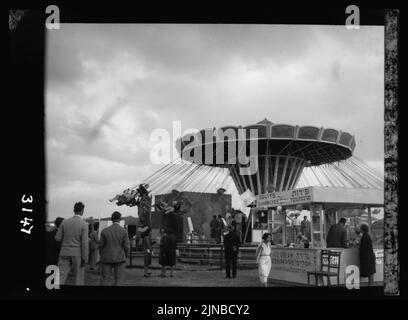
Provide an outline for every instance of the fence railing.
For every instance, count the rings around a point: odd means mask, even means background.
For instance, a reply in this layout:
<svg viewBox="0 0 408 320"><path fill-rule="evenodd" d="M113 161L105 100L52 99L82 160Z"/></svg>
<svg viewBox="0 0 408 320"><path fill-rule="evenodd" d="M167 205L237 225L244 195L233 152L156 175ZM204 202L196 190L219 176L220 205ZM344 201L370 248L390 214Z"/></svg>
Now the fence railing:
<svg viewBox="0 0 408 320"><path fill-rule="evenodd" d="M224 244L216 244L206 243L196 244L178 243L177 246L178 252L177 261L186 263L190 263L202 265L217 266L221 269L225 268L225 263ZM256 250L256 245L245 244L239 248L238 257L238 263L239 267L245 267L252 268L256 267L256 258L255 254ZM142 248L138 246L132 250L132 257L142 257L143 255ZM152 246L152 258L158 258L160 249L157 243Z"/></svg>
<svg viewBox="0 0 408 320"><path fill-rule="evenodd" d="M212 265L218 265L222 269L225 267L224 246L219 244L178 244L178 248L179 252L178 261L182 262L203 264ZM256 258L255 256L256 246L243 246L239 248L238 257L238 265L248 267L256 267Z"/></svg>

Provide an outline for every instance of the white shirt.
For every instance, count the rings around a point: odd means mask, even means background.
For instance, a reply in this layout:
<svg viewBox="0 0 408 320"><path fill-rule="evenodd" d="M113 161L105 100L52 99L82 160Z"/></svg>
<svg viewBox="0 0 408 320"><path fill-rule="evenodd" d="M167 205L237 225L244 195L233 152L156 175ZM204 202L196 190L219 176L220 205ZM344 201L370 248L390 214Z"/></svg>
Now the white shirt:
<svg viewBox="0 0 408 320"><path fill-rule="evenodd" d="M300 216L300 215L296 217L295 215L292 219L292 225L295 226L299 226L301 225Z"/></svg>
<svg viewBox="0 0 408 320"><path fill-rule="evenodd" d="M261 256L269 256L271 253L271 247L270 243L266 244L267 243L262 242L261 246L262 246Z"/></svg>

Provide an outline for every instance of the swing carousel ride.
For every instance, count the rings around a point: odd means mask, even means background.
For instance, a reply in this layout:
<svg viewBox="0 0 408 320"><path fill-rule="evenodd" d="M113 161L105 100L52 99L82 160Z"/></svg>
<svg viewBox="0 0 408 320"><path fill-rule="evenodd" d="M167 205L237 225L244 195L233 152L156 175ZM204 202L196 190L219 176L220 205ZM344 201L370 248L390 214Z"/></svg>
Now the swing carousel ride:
<svg viewBox="0 0 408 320"><path fill-rule="evenodd" d="M255 124L244 126L228 126L220 128L204 129L195 133L190 133L178 139L176 143L180 158L166 165L144 180L144 185L152 195L169 193L175 189L179 192L186 191L208 193L215 193L221 186L228 193L238 192L240 196L249 189L253 195L283 191L306 186L314 186L365 189L383 189L383 179L362 161L352 155L356 146L355 139L350 133L330 128L281 124L274 124L266 119ZM127 189L115 198L118 205L136 205L144 191L140 192L139 185ZM241 175L242 169L249 166L238 161L243 148L247 156L251 155L257 165L257 171ZM161 208L165 211L173 211L168 205L162 203ZM255 140L250 135L250 129L258 131ZM213 138L208 142L208 136Z"/></svg>

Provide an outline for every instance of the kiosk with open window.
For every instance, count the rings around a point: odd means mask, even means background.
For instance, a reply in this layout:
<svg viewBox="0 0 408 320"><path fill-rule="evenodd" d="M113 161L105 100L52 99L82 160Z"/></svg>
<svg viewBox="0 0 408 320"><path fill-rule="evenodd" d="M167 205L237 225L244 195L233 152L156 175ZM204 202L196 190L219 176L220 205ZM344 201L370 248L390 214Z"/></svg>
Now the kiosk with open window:
<svg viewBox="0 0 408 320"><path fill-rule="evenodd" d="M331 226L339 221L340 217L345 217L347 221L346 227L349 246L345 248L328 248L332 250L341 252L340 284L345 284L345 273L347 265L354 265L359 266L359 258L356 231L361 221L367 224L372 235L372 208L383 208L383 190L318 187L306 187L292 190L262 194L257 196L255 212L268 212L268 230L272 235L274 244L271 255L272 265L270 276L272 279L307 284L307 271L317 271L320 267L320 254L322 249L326 249L326 236ZM307 249L302 242L296 243L296 230L290 223L290 212L299 211L299 204L310 219L310 237ZM374 250L376 257L376 272L373 280L377 282L383 281L383 246L381 241L374 241Z"/></svg>
<svg viewBox="0 0 408 320"><path fill-rule="evenodd" d="M262 238L262 235L267 232L268 232L269 229L268 224L270 220L271 219L267 216L269 215L271 210L265 209L258 209L254 208L251 213L252 235L252 242L256 242L257 243L261 242Z"/></svg>

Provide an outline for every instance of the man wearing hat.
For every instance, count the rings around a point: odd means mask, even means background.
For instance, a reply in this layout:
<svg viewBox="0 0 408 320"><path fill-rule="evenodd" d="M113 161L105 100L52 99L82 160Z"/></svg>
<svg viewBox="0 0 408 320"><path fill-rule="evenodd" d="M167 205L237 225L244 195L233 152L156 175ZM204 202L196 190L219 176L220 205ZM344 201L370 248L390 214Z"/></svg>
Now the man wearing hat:
<svg viewBox="0 0 408 320"><path fill-rule="evenodd" d="M226 272L226 278L231 278L231 268L232 270L232 278L236 278L237 268L237 260L239 247L241 243L238 235L235 230L233 223L227 227L228 233L224 237L225 264Z"/></svg>
<svg viewBox="0 0 408 320"><path fill-rule="evenodd" d="M101 281L102 285L109 285L111 282L112 270L114 274L114 285L117 286L122 284L123 277L126 263L126 257L129 255L130 249L129 239L127 231L120 225L121 214L116 211L111 215L112 225L102 230L100 238L100 252L101 274Z"/></svg>

